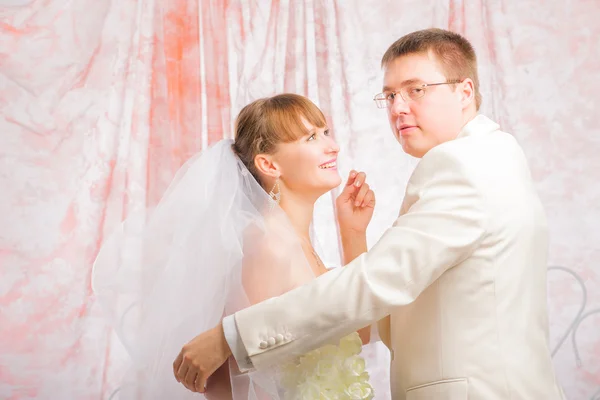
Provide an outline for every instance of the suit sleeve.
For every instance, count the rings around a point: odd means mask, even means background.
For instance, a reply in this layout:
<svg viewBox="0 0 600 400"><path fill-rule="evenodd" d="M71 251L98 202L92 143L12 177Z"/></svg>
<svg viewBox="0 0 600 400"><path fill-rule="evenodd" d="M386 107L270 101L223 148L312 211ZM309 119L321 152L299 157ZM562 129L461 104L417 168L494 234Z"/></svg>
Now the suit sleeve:
<svg viewBox="0 0 600 400"><path fill-rule="evenodd" d="M236 325L235 319L233 315L231 315L224 317L222 324L226 341L238 366L239 370L242 372L248 371L254 369L244 347Z"/></svg>
<svg viewBox="0 0 600 400"><path fill-rule="evenodd" d="M480 244L485 234L485 214L482 199L458 157L436 147L422 159L407 187L408 204L412 204L383 235L370 251L358 257L344 268L334 269L306 284L282 295L272 298L236 313L235 318L240 337L254 368L259 369L285 362L377 321L392 312L394 308L410 304L433 282L447 270L467 259Z"/></svg>

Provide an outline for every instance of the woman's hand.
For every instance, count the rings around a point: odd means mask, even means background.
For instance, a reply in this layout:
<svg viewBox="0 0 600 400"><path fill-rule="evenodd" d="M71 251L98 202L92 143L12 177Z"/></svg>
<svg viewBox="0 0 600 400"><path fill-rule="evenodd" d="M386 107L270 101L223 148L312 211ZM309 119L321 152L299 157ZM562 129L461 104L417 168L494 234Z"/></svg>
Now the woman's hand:
<svg viewBox="0 0 600 400"><path fill-rule="evenodd" d="M352 170L349 175L347 182L342 192L336 200L337 219L342 234L353 233L364 234L372 217L375 205L375 197L374 193L366 182L366 174L363 172L359 172Z"/></svg>

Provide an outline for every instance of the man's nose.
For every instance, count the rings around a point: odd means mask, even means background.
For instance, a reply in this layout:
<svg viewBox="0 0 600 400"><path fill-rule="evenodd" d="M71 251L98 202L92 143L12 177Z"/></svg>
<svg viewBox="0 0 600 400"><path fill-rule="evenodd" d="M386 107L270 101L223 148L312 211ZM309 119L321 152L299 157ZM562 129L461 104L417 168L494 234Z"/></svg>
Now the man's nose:
<svg viewBox="0 0 600 400"><path fill-rule="evenodd" d="M402 114L407 114L409 111L409 106L407 102L398 94L394 98L393 102L390 107L390 113L395 116Z"/></svg>

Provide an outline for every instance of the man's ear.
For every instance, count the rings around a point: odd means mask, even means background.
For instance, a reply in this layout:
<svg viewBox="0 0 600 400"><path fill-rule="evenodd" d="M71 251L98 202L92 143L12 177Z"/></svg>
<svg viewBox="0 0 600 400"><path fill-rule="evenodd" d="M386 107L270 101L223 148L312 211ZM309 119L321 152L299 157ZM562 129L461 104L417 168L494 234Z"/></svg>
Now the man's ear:
<svg viewBox="0 0 600 400"><path fill-rule="evenodd" d="M281 173L278 164L274 161L272 156L267 154L260 154L255 157L254 162L255 166L257 170L260 174L268 177L277 178L281 176Z"/></svg>
<svg viewBox="0 0 600 400"><path fill-rule="evenodd" d="M462 109L469 107L468 106L475 101L475 90L473 81L469 78L467 78L459 84L458 89L461 96Z"/></svg>

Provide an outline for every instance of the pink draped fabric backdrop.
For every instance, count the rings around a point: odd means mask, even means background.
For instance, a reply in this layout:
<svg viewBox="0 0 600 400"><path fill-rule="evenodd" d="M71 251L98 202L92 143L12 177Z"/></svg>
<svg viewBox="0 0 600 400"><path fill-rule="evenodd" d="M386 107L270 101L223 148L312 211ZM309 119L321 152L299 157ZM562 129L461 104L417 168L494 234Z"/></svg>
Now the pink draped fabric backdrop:
<svg viewBox="0 0 600 400"><path fill-rule="evenodd" d="M125 354L106 323L89 287L91 266L103 238L136 206L156 203L179 166L193 154L220 139L232 137L233 119L241 107L256 98L286 91L307 95L323 109L341 147L339 162L343 174L356 167L367 172L378 197L378 206L368 234L372 245L397 216L405 184L416 161L402 153L389 131L384 111L377 109L371 99L381 86L380 58L389 44L406 32L433 26L453 29L469 37L478 52L484 104L482 111L498 121L522 143L549 217L551 233L549 292L552 348L558 377L569 399L596 399L600 394L600 169L599 79L600 61L600 3L594 0L519 1L475 0L348 0L266 1L218 0L126 0L118 1L0 0L0 399L107 399L117 388ZM318 201L315 225L326 262L339 265L340 257L332 211L334 192ZM382 380L386 370L383 365L373 379ZM376 398L387 398L384 390Z"/></svg>

